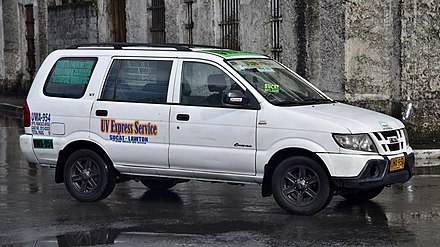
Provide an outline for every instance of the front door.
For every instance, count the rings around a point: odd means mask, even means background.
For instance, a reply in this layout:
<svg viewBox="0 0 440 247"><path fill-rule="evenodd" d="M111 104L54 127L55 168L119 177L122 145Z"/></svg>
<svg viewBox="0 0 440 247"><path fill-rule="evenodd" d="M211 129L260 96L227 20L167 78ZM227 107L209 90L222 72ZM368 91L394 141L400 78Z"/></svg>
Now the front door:
<svg viewBox="0 0 440 247"><path fill-rule="evenodd" d="M222 94L224 90L239 89L240 87L223 68L213 63L191 60L185 60L181 65L180 77L181 81L180 90L175 90L178 95L180 103L171 107L170 122L170 168L213 173L255 175L256 129L257 110L229 107L222 104Z"/></svg>

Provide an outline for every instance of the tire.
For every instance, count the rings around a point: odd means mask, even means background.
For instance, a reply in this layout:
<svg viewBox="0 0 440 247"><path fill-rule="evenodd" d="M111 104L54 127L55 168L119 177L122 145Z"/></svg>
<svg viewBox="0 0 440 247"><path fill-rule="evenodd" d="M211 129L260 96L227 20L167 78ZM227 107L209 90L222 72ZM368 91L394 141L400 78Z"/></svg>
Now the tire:
<svg viewBox="0 0 440 247"><path fill-rule="evenodd" d="M114 188L116 183L116 177L112 168L107 165L103 158L94 151L86 149L82 149L72 153L67 160L64 167L64 179L65 187L72 197L79 201L86 202L90 202L102 200L110 195Z"/></svg>
<svg viewBox="0 0 440 247"><path fill-rule="evenodd" d="M385 186L382 186L377 188L366 190L353 192L349 192L341 195L349 201L356 202L361 202L369 200L374 198L380 194L383 191L384 187Z"/></svg>
<svg viewBox="0 0 440 247"><path fill-rule="evenodd" d="M323 167L316 161L307 157L299 156L297 157L291 157L284 160L276 167L272 177L272 189L274 198L279 206L290 214L301 215L311 215L320 211L326 207L331 200L333 195L329 178Z"/></svg>
<svg viewBox="0 0 440 247"><path fill-rule="evenodd" d="M141 183L145 186L151 190L166 190L171 188L175 186L178 182L178 180L163 178L148 178L150 179L145 179L141 180Z"/></svg>

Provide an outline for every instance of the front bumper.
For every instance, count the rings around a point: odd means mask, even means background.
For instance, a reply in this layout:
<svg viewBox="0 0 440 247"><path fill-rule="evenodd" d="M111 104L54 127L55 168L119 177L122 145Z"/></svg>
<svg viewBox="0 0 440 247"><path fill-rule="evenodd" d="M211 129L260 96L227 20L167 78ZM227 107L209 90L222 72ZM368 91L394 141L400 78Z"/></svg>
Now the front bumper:
<svg viewBox="0 0 440 247"><path fill-rule="evenodd" d="M414 173L414 169L415 157L413 153L409 154L405 154L405 164L404 169L392 172L390 172L390 160L387 158L379 160L370 160L367 164L362 172L355 178L347 178L333 177L332 180L335 186L340 189L358 189L363 190L375 188L383 186L391 185L397 183L403 183L407 181L412 177Z"/></svg>

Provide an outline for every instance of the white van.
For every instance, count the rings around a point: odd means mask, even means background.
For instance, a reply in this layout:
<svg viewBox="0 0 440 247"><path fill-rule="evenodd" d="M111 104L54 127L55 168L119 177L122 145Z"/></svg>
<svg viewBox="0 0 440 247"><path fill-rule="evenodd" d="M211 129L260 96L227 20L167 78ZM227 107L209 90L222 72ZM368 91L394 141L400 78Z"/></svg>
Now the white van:
<svg viewBox="0 0 440 247"><path fill-rule="evenodd" d="M408 181L413 174L414 156L407 137L404 125L398 120L383 114L336 102L288 68L264 55L215 48L184 45L124 44L92 44L72 47L51 53L41 66L29 92L24 110L25 133L20 138L21 151L29 162L56 167L55 179L57 183L64 182L69 193L78 201L96 201L106 198L112 191L116 183L133 179L153 190L169 189L178 183L193 180L261 185L262 196L273 196L280 207L290 213L302 215L313 214L325 208L335 194L351 200L368 200L378 195L386 185Z"/></svg>

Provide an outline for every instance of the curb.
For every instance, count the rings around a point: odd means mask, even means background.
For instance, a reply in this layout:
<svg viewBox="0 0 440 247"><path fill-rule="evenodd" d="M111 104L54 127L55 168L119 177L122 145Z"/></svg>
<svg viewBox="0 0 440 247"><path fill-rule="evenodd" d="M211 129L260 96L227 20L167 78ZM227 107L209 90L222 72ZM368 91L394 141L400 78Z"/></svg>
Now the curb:
<svg viewBox="0 0 440 247"><path fill-rule="evenodd" d="M416 157L416 167L423 167L440 166L440 149L422 149L418 150L413 150L414 153Z"/></svg>

